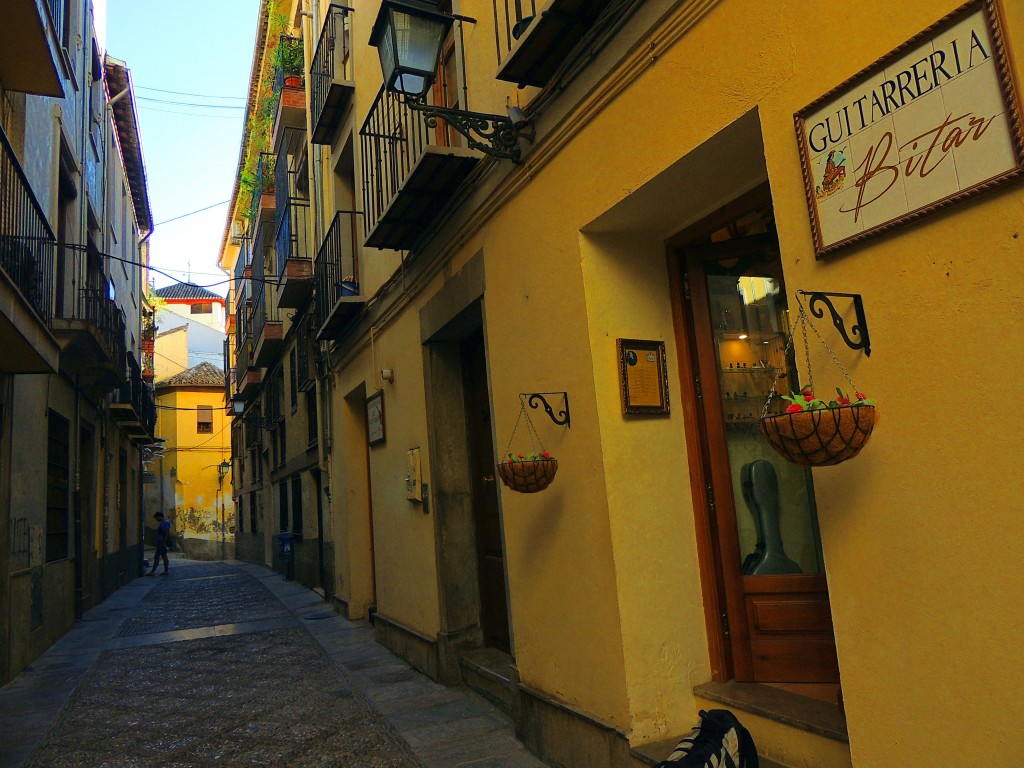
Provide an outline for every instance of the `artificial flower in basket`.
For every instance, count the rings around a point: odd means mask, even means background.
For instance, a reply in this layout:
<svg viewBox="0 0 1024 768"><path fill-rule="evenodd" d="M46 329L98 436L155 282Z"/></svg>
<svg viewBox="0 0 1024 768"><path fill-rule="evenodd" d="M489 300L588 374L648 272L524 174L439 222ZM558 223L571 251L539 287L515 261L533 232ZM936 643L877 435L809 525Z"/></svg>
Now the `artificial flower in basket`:
<svg viewBox="0 0 1024 768"><path fill-rule="evenodd" d="M809 466L826 466L838 464L857 455L870 437L878 418L874 405L875 401L857 390L852 400L848 393L836 388L837 397L827 402L815 396L812 387L806 387L792 396L780 396L789 403L784 413L770 416L762 415L760 426L770 445L789 462Z"/></svg>
<svg viewBox="0 0 1024 768"><path fill-rule="evenodd" d="M553 480L558 468L558 461L551 456L547 451L532 451L528 454L513 454L507 451L506 456L497 466L498 474L504 484L512 490L525 493L533 493L543 490L549 486Z"/></svg>

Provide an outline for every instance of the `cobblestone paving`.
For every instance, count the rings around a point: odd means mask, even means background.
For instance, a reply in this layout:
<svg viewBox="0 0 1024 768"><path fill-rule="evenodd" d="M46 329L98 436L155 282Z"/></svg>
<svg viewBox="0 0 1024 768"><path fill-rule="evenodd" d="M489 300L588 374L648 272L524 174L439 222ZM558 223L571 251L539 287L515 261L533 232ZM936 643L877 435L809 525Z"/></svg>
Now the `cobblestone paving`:
<svg viewBox="0 0 1024 768"><path fill-rule="evenodd" d="M409 747L352 687L347 675L333 664L304 628L296 627L104 651L77 688L27 764L33 768L75 766L101 767L162 766L291 766L365 768L412 768L420 766ZM164 632L163 621L178 629L277 616L287 611L255 578L239 573L213 578L187 578L202 571L183 568L154 587L122 625Z"/></svg>

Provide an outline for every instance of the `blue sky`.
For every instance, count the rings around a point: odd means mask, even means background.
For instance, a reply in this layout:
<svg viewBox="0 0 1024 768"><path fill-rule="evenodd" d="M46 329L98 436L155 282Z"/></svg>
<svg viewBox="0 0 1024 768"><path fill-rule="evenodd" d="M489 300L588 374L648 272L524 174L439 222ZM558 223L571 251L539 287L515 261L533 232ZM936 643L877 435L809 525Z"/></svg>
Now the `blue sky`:
<svg viewBox="0 0 1024 768"><path fill-rule="evenodd" d="M251 65L259 0L105 0L105 44L110 56L127 62L136 90L152 212L157 225L151 240L151 264L183 280L190 264L193 282L203 285L226 279L216 266L228 209L227 203L169 223L165 221L230 199L242 132L242 119ZM169 284L172 279L152 272L157 287ZM210 288L223 295L228 287L223 282ZM103 24L104 8L97 9L98 24Z"/></svg>

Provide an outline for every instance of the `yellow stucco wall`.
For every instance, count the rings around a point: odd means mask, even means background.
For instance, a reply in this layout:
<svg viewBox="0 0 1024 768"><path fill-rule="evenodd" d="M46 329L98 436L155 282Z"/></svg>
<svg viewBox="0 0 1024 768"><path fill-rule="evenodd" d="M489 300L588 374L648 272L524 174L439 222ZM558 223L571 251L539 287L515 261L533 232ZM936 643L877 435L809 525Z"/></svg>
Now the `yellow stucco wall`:
<svg viewBox="0 0 1024 768"><path fill-rule="evenodd" d="M230 459L231 452L229 423L223 405L223 390L212 388L175 388L157 388L158 417L156 436L166 438L162 472L157 481L164 483L166 508L174 510L174 532L185 537L220 540L220 519L225 520L227 533L230 539L234 526L234 502L231 492L231 475L230 470L221 485L218 469L220 463ZM197 433L197 409L199 405L212 405L213 428L211 433ZM162 471L158 462L156 472Z"/></svg>
<svg viewBox="0 0 1024 768"><path fill-rule="evenodd" d="M1019 717L1021 583L1012 566L1024 552L1016 531L1023 484L1015 467L1013 399L1016 394L1024 307L1011 289L1024 277L1024 195L1019 181L822 261L815 261L792 114L956 8L956 3L916 0L901 5L822 6L808 21L806 5L728 0L700 4L708 13L691 26L682 11L669 19L675 32L640 42L650 61L640 56L597 90L558 153L539 145L525 162L529 182L481 227L465 232L449 273L482 251L487 275L484 308L496 445L500 452L513 426L520 392L567 390L573 407L571 431L534 418L547 448L561 460L558 478L547 492L530 496L501 492L515 658L523 682L618 727L637 743L684 732L697 714L691 686L711 677L699 572L665 247L668 237L765 178L770 182L787 286L863 293L874 351L871 359L835 346L858 385L880 401L881 425L867 450L854 462L814 473L853 761L858 768L944 764L977 734L977 722L966 713L984 713L986 751L995 764L1011 764L1024 749ZM376 369L394 368L396 383L384 386L388 442L370 450L377 600L381 612L427 635L439 628L433 521L404 499L405 451L420 446L426 480L442 457L430 456L423 405L426 396L418 311L446 280L438 275L410 307L344 361L334 381L334 413L360 384L373 393ZM680 185L662 175L710 138L755 109L764 166L747 177L739 172L725 199L707 199L703 185ZM666 340L672 413L664 419L626 419L621 415L615 354L618 336ZM640 233L626 224L592 233L588 227L649 184L679 209ZM371 49L357 48L356 113L364 114L380 82ZM1009 47L1024 56L1024 7L1004 1ZM341 441L344 420L335 419L335 483L360 444ZM336 534L342 542L347 509L335 488ZM364 40L373 14L356 16L356 39ZM836 48L823 49L829 30L842 30ZM589 108L613 88L622 90L601 108ZM829 381L824 359L815 375Z"/></svg>
<svg viewBox="0 0 1024 768"><path fill-rule="evenodd" d="M169 329L162 333L156 338L154 348L154 379L158 382L182 372L188 368L188 328L184 325L177 329Z"/></svg>

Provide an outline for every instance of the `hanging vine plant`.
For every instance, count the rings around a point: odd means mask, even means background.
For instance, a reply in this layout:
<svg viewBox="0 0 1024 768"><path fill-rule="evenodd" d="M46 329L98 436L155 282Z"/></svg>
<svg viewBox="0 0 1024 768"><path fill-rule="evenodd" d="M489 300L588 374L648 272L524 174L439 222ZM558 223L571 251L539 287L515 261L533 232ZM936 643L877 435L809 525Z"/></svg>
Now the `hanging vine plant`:
<svg viewBox="0 0 1024 768"><path fill-rule="evenodd" d="M558 461L549 454L544 448L527 411L525 402L521 396L521 408L505 451L504 457L497 466L497 472L504 485L514 491L525 493L534 493L546 489L554 480L558 467ZM531 444L531 451L527 453L513 453L511 447L520 423L524 415Z"/></svg>
<svg viewBox="0 0 1024 768"><path fill-rule="evenodd" d="M760 425L762 432L773 449L788 461L805 466L830 466L846 461L858 455L872 434L878 418L874 400L866 397L854 384L848 373L808 316L798 297L799 312L795 327L786 345L785 360L789 356L798 326L802 330L809 385L789 396L780 396L788 405L783 413L769 416L768 411L776 394L775 387L784 373L784 368L777 374L761 414ZM808 326L812 329L846 379L850 387L849 392L836 387L837 397L826 401L816 395L811 367L807 333Z"/></svg>

